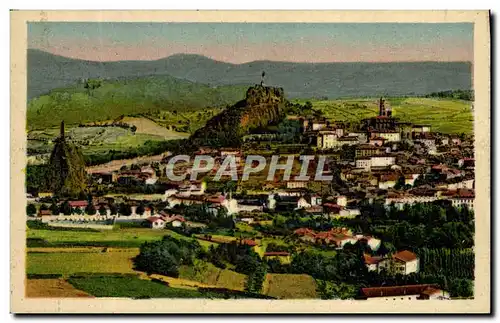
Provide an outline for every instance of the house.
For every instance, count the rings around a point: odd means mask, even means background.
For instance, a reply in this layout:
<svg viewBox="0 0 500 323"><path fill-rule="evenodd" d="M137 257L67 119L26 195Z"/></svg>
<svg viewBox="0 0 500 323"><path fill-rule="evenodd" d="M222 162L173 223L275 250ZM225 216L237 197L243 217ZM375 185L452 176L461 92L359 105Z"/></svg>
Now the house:
<svg viewBox="0 0 500 323"><path fill-rule="evenodd" d="M429 133L431 130L431 125L428 125L424 124L422 125L413 125L412 128L412 132L415 133Z"/></svg>
<svg viewBox="0 0 500 323"><path fill-rule="evenodd" d="M364 169L365 171L369 171L371 167L371 161L370 157L360 157L362 158L357 158L355 162L356 168Z"/></svg>
<svg viewBox="0 0 500 323"><path fill-rule="evenodd" d="M468 189L470 190L474 188L474 184L475 180L474 178L468 178L458 181L446 181L446 188L449 190Z"/></svg>
<svg viewBox="0 0 500 323"><path fill-rule="evenodd" d="M310 208L311 206L311 204L304 198L306 197L300 197L297 202L297 206L296 209L301 209Z"/></svg>
<svg viewBox="0 0 500 323"><path fill-rule="evenodd" d="M365 157L369 157L381 154L385 151L385 149L381 147L376 147L372 145L368 144L364 144L356 147L355 152L355 156L356 158Z"/></svg>
<svg viewBox="0 0 500 323"><path fill-rule="evenodd" d="M351 132L347 135L350 137L357 137L359 142L361 143L365 143L369 140L368 139L367 133L363 132Z"/></svg>
<svg viewBox="0 0 500 323"><path fill-rule="evenodd" d="M386 139L382 137L371 137L368 142L369 144L374 146L379 147L383 146L386 141Z"/></svg>
<svg viewBox="0 0 500 323"><path fill-rule="evenodd" d="M353 208L346 208L341 210L340 210L338 214L338 218L354 218L359 215L361 214L359 209Z"/></svg>
<svg viewBox="0 0 500 323"><path fill-rule="evenodd" d="M251 239L242 239L241 241L240 239L240 244L245 245L252 247L256 246L257 244L257 242Z"/></svg>
<svg viewBox="0 0 500 323"><path fill-rule="evenodd" d="M383 189L386 190L395 186L398 180L398 175L396 174L388 174L384 175L381 175L378 184L379 189Z"/></svg>
<svg viewBox="0 0 500 323"><path fill-rule="evenodd" d="M474 168L475 164L475 162L474 158L470 158L466 157L467 158L462 158L458 160L458 167L461 168Z"/></svg>
<svg viewBox="0 0 500 323"><path fill-rule="evenodd" d="M378 265L383 259L383 257L381 256L371 256L368 254L364 254L364 258L365 266L367 267L368 271L377 271L377 273L379 269Z"/></svg>
<svg viewBox="0 0 500 323"><path fill-rule="evenodd" d="M379 131L371 132L372 139L373 138L381 138L386 142L400 142L401 140L401 136L400 132L393 130L377 130Z"/></svg>
<svg viewBox="0 0 500 323"><path fill-rule="evenodd" d="M173 215L169 216L162 217L162 218L165 222L165 223L170 225L173 227L181 227L183 223L187 222L186 221L184 217L179 215Z"/></svg>
<svg viewBox="0 0 500 323"><path fill-rule="evenodd" d="M339 196L338 196L336 200L336 204L340 206L345 207L347 206L347 197L345 196L341 195Z"/></svg>
<svg viewBox="0 0 500 323"><path fill-rule="evenodd" d="M317 136L317 147L322 149L326 149L333 148L338 146L338 141L337 143L338 136L336 132L334 131L320 131Z"/></svg>
<svg viewBox="0 0 500 323"><path fill-rule="evenodd" d="M421 174L406 174L404 175L405 181L405 185L409 185L413 186L415 181L420 175Z"/></svg>
<svg viewBox="0 0 500 323"><path fill-rule="evenodd" d="M371 250L376 251L380 248L382 241L379 239L369 236L359 237L360 240L365 240L367 244Z"/></svg>
<svg viewBox="0 0 500 323"><path fill-rule="evenodd" d="M200 196L204 194L206 189L206 184L203 180L202 182L192 182L186 185L183 185L179 187L179 191L178 195L186 196L197 195L195 196Z"/></svg>
<svg viewBox="0 0 500 323"><path fill-rule="evenodd" d="M461 177L465 175L465 172L462 170L455 169L451 168L448 168L447 170L443 172L446 176L446 179L451 179Z"/></svg>
<svg viewBox="0 0 500 323"><path fill-rule="evenodd" d="M38 212L38 216L40 217L47 216L51 216L53 215L51 210L39 210Z"/></svg>
<svg viewBox="0 0 500 323"><path fill-rule="evenodd" d="M356 145L360 143L359 140L357 136L344 136L337 139L338 144L337 146L341 147L345 145L350 145L348 146Z"/></svg>
<svg viewBox="0 0 500 323"><path fill-rule="evenodd" d="M287 189L305 188L307 188L308 181L287 181L286 185Z"/></svg>
<svg viewBox="0 0 500 323"><path fill-rule="evenodd" d="M164 194L164 198L161 200L165 201L170 197L174 195L178 194L178 189L172 188L167 190L166 190Z"/></svg>
<svg viewBox="0 0 500 323"><path fill-rule="evenodd" d="M371 168L376 167L387 167L395 164L395 157L390 155L382 155L378 156L372 156L370 157L371 163Z"/></svg>
<svg viewBox="0 0 500 323"><path fill-rule="evenodd" d="M324 129L328 127L329 123L326 119L322 119L320 120L316 120L311 123L311 127L313 131L316 131Z"/></svg>
<svg viewBox="0 0 500 323"><path fill-rule="evenodd" d="M83 213L87 207L88 205L88 201L82 200L78 200L80 201L68 201L69 204L73 211L74 210L78 209L81 212Z"/></svg>
<svg viewBox="0 0 500 323"><path fill-rule="evenodd" d="M361 298L366 300L377 301L382 301L411 300L440 299L450 299L449 294L438 287L440 286L433 284L422 284L418 285L387 286L379 287L370 287L361 289ZM429 296L432 295L432 298Z"/></svg>
<svg viewBox="0 0 500 323"><path fill-rule="evenodd" d="M264 259L267 260L275 259L281 262L282 263L290 263L291 261L290 257L290 253L285 251L275 251L273 252L265 252L263 256Z"/></svg>
<svg viewBox="0 0 500 323"><path fill-rule="evenodd" d="M311 206L318 206L322 205L322 198L321 196L316 194L312 194L310 197L310 202Z"/></svg>
<svg viewBox="0 0 500 323"><path fill-rule="evenodd" d="M150 217L146 219L147 222L149 226L153 229L161 229L165 228L165 221L160 217L153 216L155 217Z"/></svg>
<svg viewBox="0 0 500 323"><path fill-rule="evenodd" d="M43 198L51 198L53 197L53 193L51 192L39 192L38 194L38 198L42 199Z"/></svg>
<svg viewBox="0 0 500 323"><path fill-rule="evenodd" d="M461 139L457 137L452 137L451 140L451 142L453 145L460 146L462 143Z"/></svg>
<svg viewBox="0 0 500 323"><path fill-rule="evenodd" d="M407 275L413 273L419 272L419 259L416 254L408 250L404 250L396 253L392 255L392 262L390 270L397 274Z"/></svg>

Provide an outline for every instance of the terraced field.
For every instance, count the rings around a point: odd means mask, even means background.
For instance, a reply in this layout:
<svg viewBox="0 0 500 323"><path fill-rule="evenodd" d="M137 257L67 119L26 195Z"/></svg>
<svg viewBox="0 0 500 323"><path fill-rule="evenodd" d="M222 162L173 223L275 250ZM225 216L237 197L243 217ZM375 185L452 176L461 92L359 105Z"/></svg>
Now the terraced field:
<svg viewBox="0 0 500 323"><path fill-rule="evenodd" d="M70 298L79 297L93 297L85 292L77 289L66 281L62 279L26 279L25 293L26 297L33 298L46 298L53 297L57 298L72 297Z"/></svg>

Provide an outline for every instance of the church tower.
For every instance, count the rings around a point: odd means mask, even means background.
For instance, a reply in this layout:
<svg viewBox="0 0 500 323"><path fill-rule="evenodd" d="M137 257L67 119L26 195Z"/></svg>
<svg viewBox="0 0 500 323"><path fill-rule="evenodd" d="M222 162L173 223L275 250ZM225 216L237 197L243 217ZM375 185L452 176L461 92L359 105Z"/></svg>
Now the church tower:
<svg viewBox="0 0 500 323"><path fill-rule="evenodd" d="M381 97L380 96L379 103L379 116L386 116L385 104L385 100Z"/></svg>

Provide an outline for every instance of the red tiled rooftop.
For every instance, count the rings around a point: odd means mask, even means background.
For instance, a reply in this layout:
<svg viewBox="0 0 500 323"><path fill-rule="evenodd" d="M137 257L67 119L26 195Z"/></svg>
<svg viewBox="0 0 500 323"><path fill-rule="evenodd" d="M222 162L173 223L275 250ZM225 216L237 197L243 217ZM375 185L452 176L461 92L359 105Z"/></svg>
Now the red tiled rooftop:
<svg viewBox="0 0 500 323"><path fill-rule="evenodd" d="M68 202L71 207L86 207L88 204L88 202L86 201L70 201Z"/></svg>
<svg viewBox="0 0 500 323"><path fill-rule="evenodd" d="M424 284L420 285L406 285L400 286L378 287L362 288L361 290L363 295L367 297L388 297L410 295L416 295L420 294L429 288L433 288L435 289L440 288L436 285L430 284Z"/></svg>
<svg viewBox="0 0 500 323"><path fill-rule="evenodd" d="M394 254L393 253L393 258L396 259L400 260L404 262L408 262L417 259L417 255L414 253L410 251L406 250L398 252Z"/></svg>

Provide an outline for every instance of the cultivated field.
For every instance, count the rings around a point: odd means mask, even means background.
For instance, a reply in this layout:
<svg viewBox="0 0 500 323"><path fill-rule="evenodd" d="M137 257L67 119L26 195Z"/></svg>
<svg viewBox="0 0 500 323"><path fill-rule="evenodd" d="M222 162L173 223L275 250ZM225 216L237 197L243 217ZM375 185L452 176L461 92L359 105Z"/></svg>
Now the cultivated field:
<svg viewBox="0 0 500 323"><path fill-rule="evenodd" d="M70 231L27 229L28 247L72 247L83 246L137 248L143 243L149 241L159 240L166 235L169 235L181 239L193 240L170 230L154 230L147 228L122 228L117 230L95 231ZM198 240L202 246L207 248L215 243L206 241Z"/></svg>
<svg viewBox="0 0 500 323"><path fill-rule="evenodd" d="M77 289L63 279L26 279L26 297L35 298L47 298L52 297L50 298L89 297L93 297L85 292Z"/></svg>
<svg viewBox="0 0 500 323"><path fill-rule="evenodd" d="M318 298L315 281L311 276L302 274L267 274L263 289L263 293L269 296L275 297L279 299L309 299Z"/></svg>
<svg viewBox="0 0 500 323"><path fill-rule="evenodd" d="M179 276L180 278L199 282L208 285L237 290L244 290L247 276L230 270L217 268L213 264L202 261L196 261L193 266L181 266Z"/></svg>
<svg viewBox="0 0 500 323"><path fill-rule="evenodd" d="M203 298L207 296L197 290L178 288L173 288L161 283L148 280L144 280L137 277L95 276L96 277L88 276L84 277L73 277L68 279L69 283L77 288L97 297L116 297L139 298Z"/></svg>
<svg viewBox="0 0 500 323"><path fill-rule="evenodd" d="M91 252L87 253L77 252L65 252L39 253L27 252L27 274L56 274L69 275L79 273L134 273L132 260L138 253L137 249L129 251L103 252Z"/></svg>
<svg viewBox="0 0 500 323"><path fill-rule="evenodd" d="M473 130L473 112L471 108L472 102L450 99L424 98L388 98L387 101L392 108L394 117L417 124L430 124L433 131L445 133L462 133L471 134ZM324 116L335 120L351 122L357 122L362 119L378 115L378 98L371 98L369 99L316 100L311 100L314 109L322 111ZM297 100L296 102L304 103L307 100Z"/></svg>

